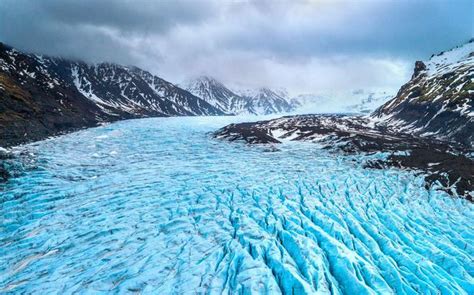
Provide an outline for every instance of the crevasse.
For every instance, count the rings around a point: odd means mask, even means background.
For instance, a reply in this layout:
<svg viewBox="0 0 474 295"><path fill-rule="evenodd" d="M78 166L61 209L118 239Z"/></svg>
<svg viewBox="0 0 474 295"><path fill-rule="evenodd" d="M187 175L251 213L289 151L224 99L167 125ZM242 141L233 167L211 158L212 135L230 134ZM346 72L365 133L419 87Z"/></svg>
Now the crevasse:
<svg viewBox="0 0 474 295"><path fill-rule="evenodd" d="M237 118L162 118L124 121L16 148L25 170L19 176L0 186L0 293L36 293L51 294L86 293L203 294L237 293L242 294L420 294L474 294L474 254L473 205L463 200L453 198L434 188L425 189L422 177L408 171L362 169L363 156L345 156L320 149L314 144L289 142L278 146L278 150L214 140L207 133Z"/></svg>

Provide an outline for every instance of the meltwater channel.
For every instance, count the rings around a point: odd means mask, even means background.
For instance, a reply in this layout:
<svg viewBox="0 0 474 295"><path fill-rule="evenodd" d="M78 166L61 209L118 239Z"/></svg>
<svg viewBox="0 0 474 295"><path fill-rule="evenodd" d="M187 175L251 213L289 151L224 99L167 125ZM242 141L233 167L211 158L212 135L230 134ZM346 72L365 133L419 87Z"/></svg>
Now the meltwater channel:
<svg viewBox="0 0 474 295"><path fill-rule="evenodd" d="M209 133L237 119L232 117L197 118L160 118L123 121L15 148L20 175L0 185L0 293L69 294L133 293L152 294L474 294L474 205L434 189L425 190L422 176L396 169L378 170L362 168L362 156L346 156L320 148L317 144L289 142L274 148L226 142L212 138Z"/></svg>

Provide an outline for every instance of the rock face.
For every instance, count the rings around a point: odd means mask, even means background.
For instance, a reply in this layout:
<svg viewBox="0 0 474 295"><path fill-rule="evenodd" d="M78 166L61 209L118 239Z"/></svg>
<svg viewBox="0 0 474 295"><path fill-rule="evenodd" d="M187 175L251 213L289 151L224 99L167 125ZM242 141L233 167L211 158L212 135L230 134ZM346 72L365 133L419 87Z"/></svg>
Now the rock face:
<svg viewBox="0 0 474 295"><path fill-rule="evenodd" d="M222 83L211 77L203 76L186 82L183 88L195 95L201 98L223 112L230 114L242 114L265 115L293 111L296 107L291 104L288 97L285 93L266 88L262 88L255 90L233 91L228 88Z"/></svg>
<svg viewBox="0 0 474 295"><path fill-rule="evenodd" d="M414 73L410 81L401 87L395 98L387 102L373 113L373 118L380 120L380 124L399 131L451 141L462 143L469 146L474 146L474 39L467 43L454 49L432 56L428 62L416 61Z"/></svg>
<svg viewBox="0 0 474 295"><path fill-rule="evenodd" d="M0 43L0 146L4 147L44 138L48 136L80 128L95 126L99 123L123 119L159 116L221 115L225 113L200 98L162 79L136 67L127 67L105 63L94 65L62 59L23 53Z"/></svg>

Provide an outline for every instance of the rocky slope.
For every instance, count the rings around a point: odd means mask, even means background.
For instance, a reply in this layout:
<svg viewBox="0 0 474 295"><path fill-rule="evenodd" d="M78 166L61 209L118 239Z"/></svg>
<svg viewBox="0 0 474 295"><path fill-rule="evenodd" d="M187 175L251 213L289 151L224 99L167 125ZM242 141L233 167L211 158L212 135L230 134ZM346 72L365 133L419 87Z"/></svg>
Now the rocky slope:
<svg viewBox="0 0 474 295"><path fill-rule="evenodd" d="M413 75L410 81L401 87L396 97L377 109L372 116L380 124L399 131L446 140L460 142L470 146L474 146L474 39L469 42L453 49L433 56L427 61L417 61Z"/></svg>
<svg viewBox="0 0 474 295"><path fill-rule="evenodd" d="M294 111L295 106L291 104L289 98L284 92L272 90L267 88L262 88L255 90L231 90L222 83L211 77L203 76L187 81L183 87L188 91L206 101L223 112L230 114L241 114L264 115Z"/></svg>
<svg viewBox="0 0 474 295"><path fill-rule="evenodd" d="M224 113L200 98L158 77L138 68L105 63L94 65L62 59L23 53L0 43L0 146L8 146L41 139L51 135L80 128L94 126L102 122L124 119L155 116L220 115Z"/></svg>

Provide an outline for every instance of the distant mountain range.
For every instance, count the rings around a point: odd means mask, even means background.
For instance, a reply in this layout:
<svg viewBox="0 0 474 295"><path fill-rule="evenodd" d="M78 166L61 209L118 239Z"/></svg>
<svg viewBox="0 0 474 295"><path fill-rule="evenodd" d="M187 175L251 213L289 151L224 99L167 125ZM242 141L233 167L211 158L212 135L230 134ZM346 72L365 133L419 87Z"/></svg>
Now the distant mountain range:
<svg viewBox="0 0 474 295"><path fill-rule="evenodd" d="M334 94L333 93L307 94L300 94L295 96L291 96L283 89L276 90L267 88L249 89L233 89L224 85L223 83L214 78L206 76L202 76L197 78L189 80L182 85L183 88L206 101L223 112L237 115L242 114L265 115L279 113L370 113L394 96L390 91L369 91L361 89L355 90L351 92Z"/></svg>
<svg viewBox="0 0 474 295"><path fill-rule="evenodd" d="M203 76L187 81L183 88L208 102L215 107L225 113L238 115L240 114L266 115L275 113L290 112L295 110L296 106L291 103L287 94L283 92L272 90L268 88L261 88L254 90L231 90L222 83L211 77Z"/></svg>

